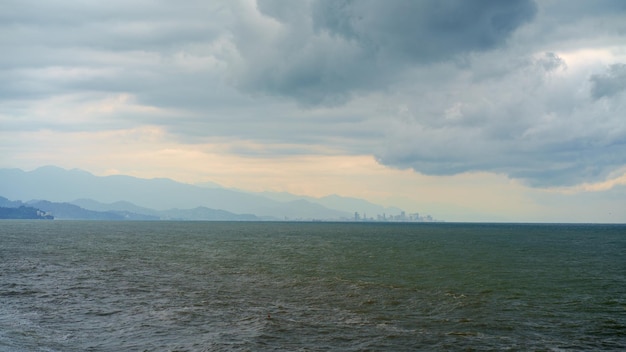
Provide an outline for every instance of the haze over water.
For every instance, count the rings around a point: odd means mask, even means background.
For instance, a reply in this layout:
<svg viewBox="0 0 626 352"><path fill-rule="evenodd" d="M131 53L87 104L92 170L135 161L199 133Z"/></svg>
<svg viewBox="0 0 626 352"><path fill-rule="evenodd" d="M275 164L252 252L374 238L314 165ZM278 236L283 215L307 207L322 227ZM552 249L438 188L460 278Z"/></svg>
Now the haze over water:
<svg viewBox="0 0 626 352"><path fill-rule="evenodd" d="M296 351L533 350L626 350L626 225L427 224L290 223L10 221L0 222L0 351Z"/></svg>

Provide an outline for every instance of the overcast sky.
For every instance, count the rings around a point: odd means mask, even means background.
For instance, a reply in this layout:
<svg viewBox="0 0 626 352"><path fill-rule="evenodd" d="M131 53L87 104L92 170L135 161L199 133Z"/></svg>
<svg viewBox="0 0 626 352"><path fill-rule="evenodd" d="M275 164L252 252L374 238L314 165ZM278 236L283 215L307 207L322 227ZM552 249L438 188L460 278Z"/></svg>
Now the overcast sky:
<svg viewBox="0 0 626 352"><path fill-rule="evenodd" d="M451 221L555 221L626 222L626 0L508 0L434 0L430 1L372 0L240 0L209 1L123 0L92 1L0 0L0 167L30 170L45 165L84 169L98 175L125 174L141 177L166 177L189 183L212 181L227 187L256 191L282 191L313 196L333 194L358 197Z"/></svg>

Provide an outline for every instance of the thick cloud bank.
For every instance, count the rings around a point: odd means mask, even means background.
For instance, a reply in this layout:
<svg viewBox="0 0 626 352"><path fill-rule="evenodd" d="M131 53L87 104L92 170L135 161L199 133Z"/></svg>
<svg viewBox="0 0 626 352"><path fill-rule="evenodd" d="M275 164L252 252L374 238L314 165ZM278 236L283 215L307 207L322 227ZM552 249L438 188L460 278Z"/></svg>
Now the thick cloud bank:
<svg viewBox="0 0 626 352"><path fill-rule="evenodd" d="M624 4L611 1L600 2L591 8L583 3L574 3L568 11L558 11L557 2L547 3L540 14L533 1L347 1L314 1L294 12L286 12L281 1L258 1L259 12L275 21L269 56L252 61L247 55L247 71L242 76L244 88L292 98L305 106L344 104L355 96L379 91L392 92L402 112L386 112L385 135L374 152L379 162L401 168L411 168L424 174L445 175L476 171L501 173L536 186L558 186L605 180L626 164L626 134L623 117L626 71L623 63L611 62L601 66L595 60L587 67L567 52L602 50L602 46L612 47L624 43ZM243 53L248 52L245 43L239 43ZM567 58L559 56L558 51L566 52Z"/></svg>
<svg viewBox="0 0 626 352"><path fill-rule="evenodd" d="M418 106L412 107L413 114L403 120L397 120L389 130L386 147L378 153L380 162L429 174L447 175L470 171L486 171L505 174L537 186L571 185L602 180L617 176L610 174L626 165L626 123L622 112L626 107L626 96L618 65L612 65L599 74L589 77L568 72L565 61L552 54L547 53L544 57L511 70L501 77L485 79L479 78L468 72L468 77L455 81L457 91L449 93L451 100L433 101L428 108Z"/></svg>
<svg viewBox="0 0 626 352"><path fill-rule="evenodd" d="M293 5L299 9L286 10L283 1L259 0L257 4L261 13L275 21L266 35L256 40L237 41L238 47L245 58L245 71L242 75L242 86L248 89L292 97L305 105L344 103L355 93L382 89L400 79L406 70L414 65L453 60L459 55L493 49L503 44L515 29L533 18L536 10L534 3L528 0L503 1L436 1L320 0ZM259 55L260 43L268 48ZM250 21L242 25L250 32Z"/></svg>
<svg viewBox="0 0 626 352"><path fill-rule="evenodd" d="M265 0L168 2L164 1L51 2L6 0L0 12L0 125L5 134L42 130L58 133L69 131L103 131L158 127L181 144L226 141L228 153L275 155L318 153L374 156L380 163L397 168L409 168L424 174L445 175L483 171L505 175L539 187L565 186L620 178L626 166L626 2L622 1L440 0L334 0L287 1Z"/></svg>

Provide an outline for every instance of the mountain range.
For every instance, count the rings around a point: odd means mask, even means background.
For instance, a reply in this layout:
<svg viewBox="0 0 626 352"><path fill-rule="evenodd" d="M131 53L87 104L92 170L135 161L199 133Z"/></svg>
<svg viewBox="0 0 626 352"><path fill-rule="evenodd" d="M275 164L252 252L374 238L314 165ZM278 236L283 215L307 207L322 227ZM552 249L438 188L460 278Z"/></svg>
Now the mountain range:
<svg viewBox="0 0 626 352"><path fill-rule="evenodd" d="M79 218L77 211L70 206L88 211L112 214L128 219L239 220L353 220L355 212L372 215L384 214L385 218L404 214L401 209L377 205L365 200L334 195L318 198L299 196L287 193L254 193L224 188L214 183L206 183L198 185L186 184L163 178L145 179L122 175L96 176L88 172L77 169L68 170L53 166L46 166L30 171L25 171L18 169L0 169L0 194L8 202L15 204L26 204L54 214L57 219L60 213L75 214L66 218ZM430 219L426 216L412 219L417 220Z"/></svg>

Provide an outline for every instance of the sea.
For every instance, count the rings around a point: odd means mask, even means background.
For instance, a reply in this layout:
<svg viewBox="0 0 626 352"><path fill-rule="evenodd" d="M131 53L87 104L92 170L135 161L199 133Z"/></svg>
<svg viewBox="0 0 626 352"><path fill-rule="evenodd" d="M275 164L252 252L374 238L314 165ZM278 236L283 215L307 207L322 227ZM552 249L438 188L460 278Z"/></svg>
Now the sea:
<svg viewBox="0 0 626 352"><path fill-rule="evenodd" d="M626 225L570 224L359 223L293 222L142 222L11 220L0 222L0 351L621 351L626 350Z"/></svg>

